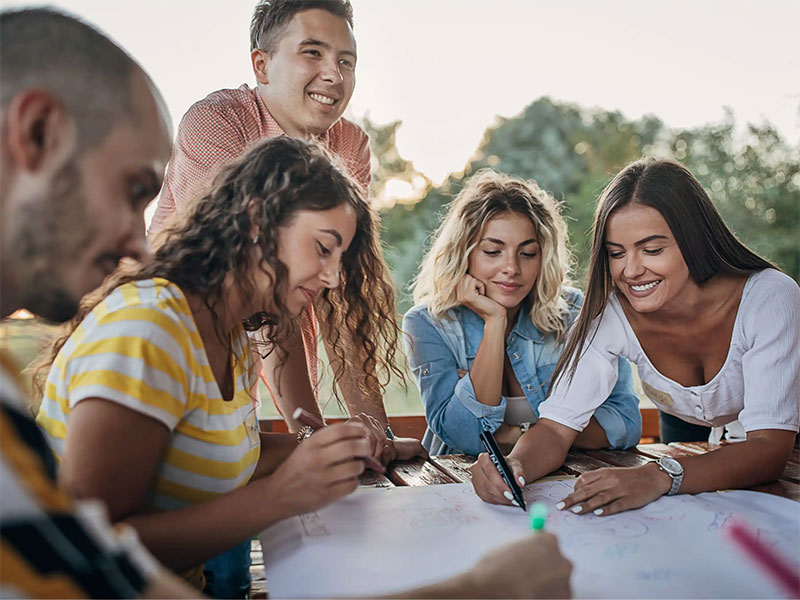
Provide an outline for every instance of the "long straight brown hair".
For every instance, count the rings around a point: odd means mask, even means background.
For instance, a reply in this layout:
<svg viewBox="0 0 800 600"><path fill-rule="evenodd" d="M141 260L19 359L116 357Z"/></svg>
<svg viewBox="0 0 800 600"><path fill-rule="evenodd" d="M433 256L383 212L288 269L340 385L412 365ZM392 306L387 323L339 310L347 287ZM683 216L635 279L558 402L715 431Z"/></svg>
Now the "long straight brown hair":
<svg viewBox="0 0 800 600"><path fill-rule="evenodd" d="M742 244L725 224L703 187L685 167L675 162L648 158L630 164L614 177L601 194L595 213L589 271L584 301L580 313L554 371L550 390L565 373L572 377L595 320L605 309L614 286L609 270L607 250L605 246L605 233L608 220L614 212L630 204L639 204L657 209L670 228L688 268L689 275L695 283L702 284L718 273L745 275L765 269L777 267Z"/></svg>

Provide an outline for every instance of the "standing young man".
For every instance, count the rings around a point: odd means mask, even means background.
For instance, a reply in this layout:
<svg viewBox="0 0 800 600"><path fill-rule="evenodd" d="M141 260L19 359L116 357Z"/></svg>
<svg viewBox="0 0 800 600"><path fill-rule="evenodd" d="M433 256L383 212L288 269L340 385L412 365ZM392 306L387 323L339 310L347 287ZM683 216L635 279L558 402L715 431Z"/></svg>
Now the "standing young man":
<svg viewBox="0 0 800 600"><path fill-rule="evenodd" d="M155 242L172 221L186 214L209 190L216 174L251 145L264 138L282 135L316 139L338 157L342 165L367 194L370 180L370 153L367 133L342 116L354 92L357 55L352 8L348 0L272 0L260 2L256 7L251 25L251 61L257 84L255 88L244 85L237 89L216 91L192 106L181 121L165 184L151 227ZM292 419L293 410L299 406L321 417L314 390L317 379L317 321L310 303L303 316L301 331L282 346L287 355L282 367L278 369L279 353L274 352L263 361L264 372L275 400L291 430L296 431L301 425ZM373 423L375 456L387 462L397 457L406 458L425 452L416 440L396 439L384 430L388 423L378 385L366 390L364 361L354 355L351 366L333 365L342 394L351 414L365 413L378 421ZM382 309L393 309L390 290L376 290L375 303ZM332 332L321 322L323 341L346 332Z"/></svg>

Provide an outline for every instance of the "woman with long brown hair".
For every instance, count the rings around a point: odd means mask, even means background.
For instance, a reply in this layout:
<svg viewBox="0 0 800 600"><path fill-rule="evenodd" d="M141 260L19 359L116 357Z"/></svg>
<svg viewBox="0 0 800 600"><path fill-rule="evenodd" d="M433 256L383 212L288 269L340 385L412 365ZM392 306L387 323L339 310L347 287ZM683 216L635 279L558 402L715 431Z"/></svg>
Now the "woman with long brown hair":
<svg viewBox="0 0 800 600"><path fill-rule="evenodd" d="M778 478L789 458L800 421L800 289L793 280L739 242L724 223L703 188L686 168L674 162L650 159L630 164L611 181L599 200L595 216L589 279L582 311L554 373L554 384L546 401L540 405L540 420L518 443L507 460L516 474L529 482L559 467L570 445L616 381L616 361L623 356L637 365L645 392L663 412L689 423L719 428L738 420L746 434L746 440L704 455L655 461L638 467L603 469L583 474L559 507L580 514L608 515L647 504L665 494L690 493L751 486ZM472 469L475 491L488 502L508 503L503 493L507 489L488 458L483 454Z"/></svg>
<svg viewBox="0 0 800 600"><path fill-rule="evenodd" d="M382 385L384 371L393 369L397 338L392 289L380 250L377 221L355 184L317 147L298 140L277 137L260 144L219 176L214 190L151 259L115 274L100 292L86 299L68 334L56 343L38 418L60 462L60 478L80 496L100 498L107 504L112 519L133 525L153 555L203 589L203 561L245 541L271 523L288 516L311 511L353 490L372 450L363 424L349 423L328 427L303 440L293 435L260 433L251 391L257 379L249 332L261 337L263 353L271 350L294 326L293 320L315 296L331 324L352 330L366 360L363 388ZM341 365L346 364L348 352L334 341L333 347Z"/></svg>

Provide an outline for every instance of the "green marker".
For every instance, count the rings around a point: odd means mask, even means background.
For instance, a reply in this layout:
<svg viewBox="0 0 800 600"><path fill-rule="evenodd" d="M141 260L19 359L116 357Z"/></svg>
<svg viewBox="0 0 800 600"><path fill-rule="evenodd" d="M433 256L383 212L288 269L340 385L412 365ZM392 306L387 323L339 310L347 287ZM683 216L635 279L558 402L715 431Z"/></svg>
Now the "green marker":
<svg viewBox="0 0 800 600"><path fill-rule="evenodd" d="M534 502L529 511L530 522L530 526L533 531L543 530L547 520L548 513L547 506L541 502Z"/></svg>

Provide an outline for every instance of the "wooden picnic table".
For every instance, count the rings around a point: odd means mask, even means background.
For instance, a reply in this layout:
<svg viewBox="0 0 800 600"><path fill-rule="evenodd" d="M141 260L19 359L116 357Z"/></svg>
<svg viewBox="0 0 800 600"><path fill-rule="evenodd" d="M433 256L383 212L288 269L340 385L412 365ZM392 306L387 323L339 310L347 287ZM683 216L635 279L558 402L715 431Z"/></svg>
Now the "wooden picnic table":
<svg viewBox="0 0 800 600"><path fill-rule="evenodd" d="M718 445L705 442L681 442L668 444L641 444L627 451L597 450L575 450L568 453L565 464L552 475L578 476L589 471L610 466L625 467L636 466L664 456L678 457L701 454L719 449L724 444ZM392 463L385 476L367 472L362 478L362 486L373 487L414 486L469 482L471 478L468 468L476 459L472 455L444 455L433 457ZM788 498L800 502L800 448L796 442L789 461L779 481L756 486L750 489ZM266 581L260 542L254 538L251 553L251 598L266 598Z"/></svg>

